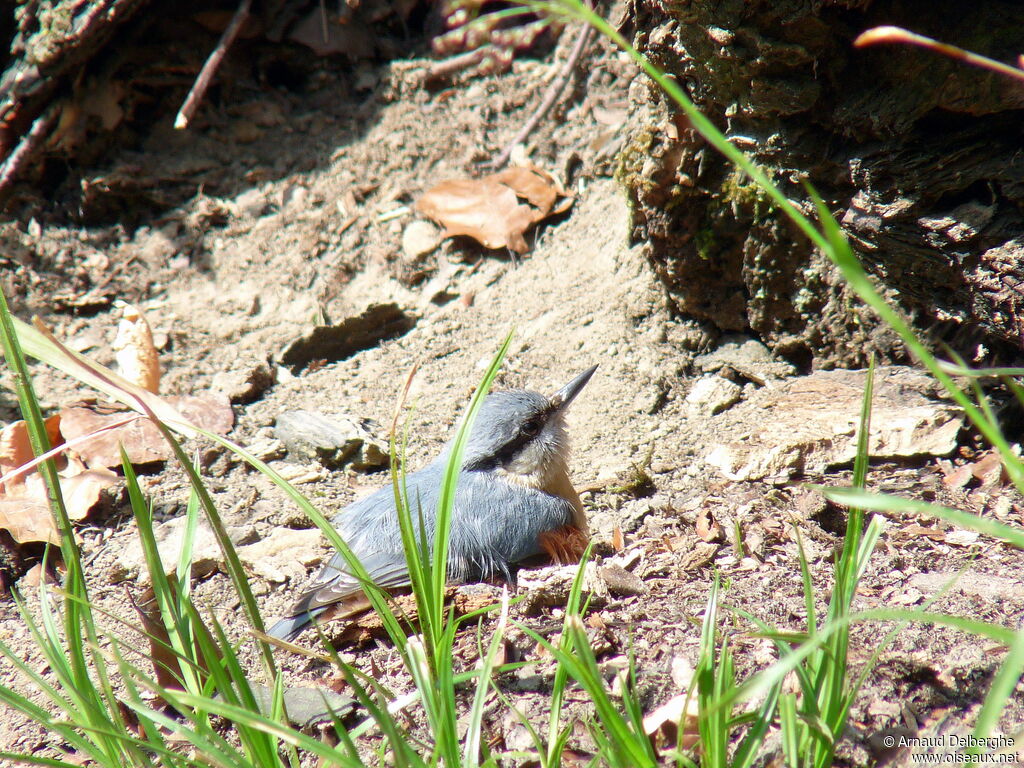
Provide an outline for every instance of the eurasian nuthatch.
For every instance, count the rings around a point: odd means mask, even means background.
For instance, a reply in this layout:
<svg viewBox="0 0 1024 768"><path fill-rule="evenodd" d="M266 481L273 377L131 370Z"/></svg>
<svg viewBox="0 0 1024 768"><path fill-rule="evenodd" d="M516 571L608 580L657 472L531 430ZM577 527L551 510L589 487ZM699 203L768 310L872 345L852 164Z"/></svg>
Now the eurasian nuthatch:
<svg viewBox="0 0 1024 768"><path fill-rule="evenodd" d="M596 365L577 376L549 398L533 391L517 390L494 392L486 397L478 413L465 448L453 506L449 539L448 577L452 582L481 581L497 578L514 581L517 564L543 553L562 563L578 560L585 548L589 532L585 512L567 473L568 439L564 418L567 408L593 375ZM390 485L348 507L331 521L376 585L385 590L399 590L410 583L392 489ZM292 639L317 616L336 604L333 615L351 615L369 607L359 581L349 573L344 557L337 552L292 607L290 614L276 623L268 633L277 638ZM450 442L432 463L405 478L408 498L414 509L414 526L418 528L418 511L422 510L426 540L433 545L436 510L445 469L452 446Z"/></svg>

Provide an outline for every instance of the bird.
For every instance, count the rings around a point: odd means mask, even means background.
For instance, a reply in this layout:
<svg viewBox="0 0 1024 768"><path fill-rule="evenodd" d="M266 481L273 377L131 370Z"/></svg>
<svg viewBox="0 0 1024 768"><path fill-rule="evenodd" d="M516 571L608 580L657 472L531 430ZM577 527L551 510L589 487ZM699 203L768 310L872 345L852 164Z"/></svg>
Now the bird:
<svg viewBox="0 0 1024 768"><path fill-rule="evenodd" d="M569 440L565 417L568 408L597 370L596 364L579 374L550 397L523 389L490 392L482 403L465 445L450 520L447 580L457 583L478 582L501 579L514 584L517 569L523 562L544 554L559 563L578 562L588 544L589 530L585 510L568 474ZM395 592L411 585L402 542L393 488L389 485L353 503L332 519L333 525L377 587ZM285 616L273 625L267 635L291 642L320 615L330 610L330 618L353 616L370 608L359 579L352 574L343 555L338 551L309 584ZM454 438L429 465L404 477L408 500L415 506L414 521L422 514L425 538L433 549L437 506L446 467L454 447Z"/></svg>

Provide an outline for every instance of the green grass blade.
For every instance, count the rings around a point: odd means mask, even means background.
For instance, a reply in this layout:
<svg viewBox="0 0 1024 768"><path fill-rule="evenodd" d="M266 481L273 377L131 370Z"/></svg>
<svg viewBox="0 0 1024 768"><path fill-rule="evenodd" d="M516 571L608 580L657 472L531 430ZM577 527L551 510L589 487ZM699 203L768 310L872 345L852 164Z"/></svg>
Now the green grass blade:
<svg viewBox="0 0 1024 768"><path fill-rule="evenodd" d="M156 540L148 502L144 498L132 465L122 445L121 450L122 468L125 478L130 503L136 522L136 526L150 578L153 594L169 644L178 658L189 659L194 662L194 645L189 626L177 609L182 598L177 594L165 572ZM182 683L190 692L199 693L204 685L197 672L199 664L179 664Z"/></svg>
<svg viewBox="0 0 1024 768"><path fill-rule="evenodd" d="M463 768L477 768L480 764L483 711L487 693L491 687L497 654L503 640L508 619L509 601L507 589L503 589L501 604L498 620L486 653L481 659L479 676L469 713L463 757Z"/></svg>
<svg viewBox="0 0 1024 768"><path fill-rule="evenodd" d="M1024 530L959 510L940 505L883 494L870 493L856 488L848 488L813 486L829 499L837 503L849 506L857 506L867 510L895 513L908 513L939 517L958 526L1000 539L1018 548L1024 548Z"/></svg>
<svg viewBox="0 0 1024 768"><path fill-rule="evenodd" d="M451 455L446 467L438 505L435 534L432 577L434 581L432 590L435 595L443 595L447 579L447 569L450 525L458 479L462 466L462 458L472 427L483 401L499 371L502 363L512 343L513 333L509 332L491 363L472 399L462 424L452 445ZM435 618L440 622L441 616Z"/></svg>
<svg viewBox="0 0 1024 768"><path fill-rule="evenodd" d="M982 739L990 737L997 726L1002 713L1014 698L1014 692L1024 671L1024 631L1018 630L1009 646L1009 650L993 680L984 702L975 722L974 735Z"/></svg>
<svg viewBox="0 0 1024 768"><path fill-rule="evenodd" d="M593 702L598 720L607 738L609 753L613 765L634 768L644 768L658 764L650 741L644 732L636 733L611 700L590 646L581 620L578 615L567 615L562 632L572 634L573 653L567 653L530 628L518 623L517 627L546 649L586 691Z"/></svg>

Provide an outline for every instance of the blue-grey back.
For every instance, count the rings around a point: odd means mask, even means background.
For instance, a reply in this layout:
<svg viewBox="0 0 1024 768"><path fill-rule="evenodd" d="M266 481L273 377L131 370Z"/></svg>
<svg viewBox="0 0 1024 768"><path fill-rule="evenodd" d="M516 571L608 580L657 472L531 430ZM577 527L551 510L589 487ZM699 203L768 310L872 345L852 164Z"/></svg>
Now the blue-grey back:
<svg viewBox="0 0 1024 768"><path fill-rule="evenodd" d="M449 572L452 578L464 580L511 576L509 566L540 553L538 537L541 532L552 531L569 524L572 518L572 506L567 500L503 479L498 473L481 471L462 471L457 485L449 543ZM349 546L361 559L373 555L395 555L404 558L392 486L388 486L351 505L332 520ZM406 487L415 525L421 509L429 544L433 545L437 507L445 465L439 460L417 472L406 475ZM337 554L329 567L344 569L344 560Z"/></svg>

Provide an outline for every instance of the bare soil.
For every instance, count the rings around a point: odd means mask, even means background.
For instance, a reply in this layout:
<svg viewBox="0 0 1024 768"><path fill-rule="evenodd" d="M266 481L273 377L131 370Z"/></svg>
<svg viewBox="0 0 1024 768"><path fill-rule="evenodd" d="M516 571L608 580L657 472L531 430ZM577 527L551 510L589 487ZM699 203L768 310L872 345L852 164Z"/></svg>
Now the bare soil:
<svg viewBox="0 0 1024 768"><path fill-rule="evenodd" d="M248 446L268 439L277 414L295 408L367 418L387 426L408 373L418 365L411 395L415 408L408 454L414 469L436 454L505 334L516 337L497 385L550 392L591 364L601 367L571 411L574 481L582 493L602 559L616 559L643 584L639 595L616 589L595 610L592 643L611 680L626 654L635 653L641 698L648 712L680 692L671 672L679 657L694 665L707 591L717 571L725 585L723 601L783 630L806 629L796 529L809 557L819 613L826 609L833 558L846 517L802 483L849 483L849 466L778 480L731 481L703 459L718 445L731 409L705 414L684 402L713 350L695 323L669 314L663 289L630 239L629 211L613 177L619 113L624 116L633 69L612 51L595 43L585 58L581 83L530 139L533 161L558 176L577 197L570 212L535 229L530 254L518 259L457 238L422 258L403 254L402 233L417 216L410 206L424 189L444 179L472 175L518 131L560 62L521 57L510 72L431 91L420 84L423 59L362 67L358 75L325 59L304 90L252 88L249 101L206 111L203 123L184 134L159 121L139 147L112 151L95 173L135 173L177 180L201 167L217 179L215 194L198 182L186 202L157 212L139 210L134 224L71 224L54 203L4 222L0 230L8 272L4 279L19 315L38 314L100 362L111 364L115 297L133 301L145 311L161 342L165 393L235 392L239 379L272 363L278 380L237 405L232 440ZM855 625L850 655L858 673L889 629L895 629L856 701L840 754L843 764L865 765L882 756L876 740L891 728L969 728L1005 650L947 627ZM985 537L963 546L943 522L892 517L863 580L855 608L923 606L1017 628L1024 619L1021 553ZM245 543L273 540L283 530L310 527L274 486L219 449L195 444L227 525L243 530ZM385 301L396 303L417 320L409 332L351 356L291 373L275 365L283 349L325 318L334 324ZM135 620L126 596L144 589L137 577L127 581L119 559L136 533L116 493L80 530L96 607ZM950 465L933 456L875 463L870 486L991 512L1000 487L982 499L943 483L946 473L976 456L966 436ZM552 665L520 631L508 636L509 654L536 663L504 681L514 704L538 724L545 709ZM300 487L328 516L387 480L386 476L316 469ZM182 471L170 464L145 467L143 480L161 522L181 515L189 495ZM252 584L268 622L282 611L318 564L291 561L275 581L253 572ZM404 693L411 687L387 643L343 646L344 657ZM234 633L244 633L228 579L217 569L196 584L196 593ZM777 655L769 642L746 633L754 628L739 619L728 625L743 677L771 663ZM49 736L0 711L0 749L53 756ZM495 706L486 725L489 744L512 751L528 748L524 729ZM58 407L86 394L78 385L39 366L35 383L47 407ZM34 646L10 598L0 600L0 638L32 660ZM280 653L289 684L321 683L333 673L325 665ZM549 636L557 630L561 609L527 600L516 616ZM776 383L746 376L734 366L721 375L738 384L740 402L795 375L786 365ZM1014 734L1024 721L1019 689L1002 720L1003 731ZM474 664L477 635L470 630L460 641L457 668ZM570 745L584 753L594 745L581 726ZM4 685L25 686L8 664L0 673ZM572 694L568 712L586 716L584 697ZM1019 503L1001 507L1004 519L1020 524ZM720 536L706 536L707 512L722 527ZM764 411L751 430L779 415ZM10 399L4 399L5 419L16 418Z"/></svg>

